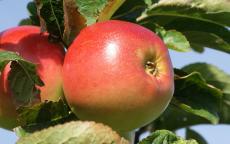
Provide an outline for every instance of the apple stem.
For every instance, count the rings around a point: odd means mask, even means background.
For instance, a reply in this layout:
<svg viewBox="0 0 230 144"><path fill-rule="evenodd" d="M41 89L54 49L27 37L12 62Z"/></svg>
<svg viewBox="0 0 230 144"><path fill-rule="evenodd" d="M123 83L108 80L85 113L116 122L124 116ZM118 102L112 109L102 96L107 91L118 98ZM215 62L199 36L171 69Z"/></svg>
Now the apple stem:
<svg viewBox="0 0 230 144"><path fill-rule="evenodd" d="M134 144L135 136L135 130L127 132L119 132L119 134L130 142L130 144Z"/></svg>

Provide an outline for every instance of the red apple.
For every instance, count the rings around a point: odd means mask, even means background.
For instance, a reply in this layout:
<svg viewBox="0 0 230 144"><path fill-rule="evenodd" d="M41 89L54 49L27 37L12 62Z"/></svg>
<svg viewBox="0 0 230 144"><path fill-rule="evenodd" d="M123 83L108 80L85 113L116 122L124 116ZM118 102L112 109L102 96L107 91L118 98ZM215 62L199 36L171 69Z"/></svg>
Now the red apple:
<svg viewBox="0 0 230 144"><path fill-rule="evenodd" d="M40 96L40 100L43 101L47 100L52 101L57 101L62 94L62 81L61 74L64 57L64 51L61 45L48 42L48 35L45 33L40 33L40 28L33 26L22 26L18 27L12 28L0 33L0 51L4 50L16 52L25 59L34 63L37 64L37 72L40 77L46 86L38 88L41 90ZM5 129L10 129L17 125L16 122L16 117L17 115L9 87L8 86L8 81L7 79L10 68L8 64L7 66L1 74L0 77L0 127L7 128Z"/></svg>
<svg viewBox="0 0 230 144"><path fill-rule="evenodd" d="M67 51L63 67L63 87L66 98L71 108L80 119L85 120L92 120L98 122L102 122L109 125L116 130L123 132L129 131L142 126L156 119L165 109L169 103L174 91L173 69L168 51L161 39L151 31L139 25L127 22L113 20L94 24L82 30Z"/></svg>

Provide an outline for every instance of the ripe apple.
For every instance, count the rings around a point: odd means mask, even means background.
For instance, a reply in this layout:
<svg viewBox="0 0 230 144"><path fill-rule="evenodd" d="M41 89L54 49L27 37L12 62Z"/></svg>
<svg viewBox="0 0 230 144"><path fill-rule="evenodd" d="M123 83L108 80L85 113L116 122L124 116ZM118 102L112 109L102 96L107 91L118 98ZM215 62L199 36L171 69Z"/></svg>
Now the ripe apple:
<svg viewBox="0 0 230 144"><path fill-rule="evenodd" d="M82 30L78 36L70 46L66 54L63 67L63 88L68 103L75 114L82 120L92 120L98 122L102 122L109 125L114 129L121 132L129 131L142 126L156 119L166 108L173 94L174 90L173 70L169 54L167 48L159 37L149 30L139 25L127 22L114 20L104 22L96 23Z"/></svg>
<svg viewBox="0 0 230 144"><path fill-rule="evenodd" d="M53 101L57 101L62 94L62 81L61 74L64 57L64 51L61 45L48 42L48 33L40 33L40 28L33 26L21 26L19 27L12 28L0 33L0 51L4 50L16 52L25 59L34 63L37 64L37 72L40 77L46 86L40 87L39 88L41 92L40 95L40 99L42 102L46 100ZM3 71L0 76L0 127L7 128L5 129L10 129L17 125L16 120L17 113L15 109L16 107L13 100L10 90L8 86L8 79L7 79L10 68L8 64Z"/></svg>

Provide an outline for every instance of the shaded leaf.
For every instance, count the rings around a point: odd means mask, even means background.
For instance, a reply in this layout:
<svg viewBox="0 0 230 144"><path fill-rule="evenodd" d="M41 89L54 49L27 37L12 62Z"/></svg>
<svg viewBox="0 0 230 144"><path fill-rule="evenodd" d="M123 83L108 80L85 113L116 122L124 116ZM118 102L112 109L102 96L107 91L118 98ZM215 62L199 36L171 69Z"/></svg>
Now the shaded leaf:
<svg viewBox="0 0 230 144"><path fill-rule="evenodd" d="M34 106L28 107L21 107L17 110L18 114L19 114L18 119L21 125L21 126L25 126L38 125L39 123L43 124L49 122L47 123L51 123L53 121L60 120L64 118L68 117L71 115L71 111L67 104L62 100L57 101L59 102L51 102L51 101L33 105Z"/></svg>
<svg viewBox="0 0 230 144"><path fill-rule="evenodd" d="M115 13L112 18L113 19L126 20L124 21L136 22L136 20L142 13L144 11L150 6L153 4L158 2L160 0L125 0L125 1Z"/></svg>
<svg viewBox="0 0 230 144"><path fill-rule="evenodd" d="M27 5L27 9L29 13L29 18L22 19L19 23L18 25L35 25L39 26L40 25L39 18L37 12L37 10L35 2L29 2Z"/></svg>
<svg viewBox="0 0 230 144"><path fill-rule="evenodd" d="M206 82L200 74L200 73L195 72L188 74L181 71L175 69L176 78L175 79L175 84L176 86L174 94L175 99L172 103L187 111L207 119L213 124L217 124L219 120L218 113L220 109L220 104L222 96L222 92L218 89L206 83Z"/></svg>
<svg viewBox="0 0 230 144"><path fill-rule="evenodd" d="M61 40L63 39L64 25L64 17L63 4L63 0L36 0L36 3L38 11L38 17L39 15L42 31L43 31L47 30L52 38L54 39Z"/></svg>
<svg viewBox="0 0 230 144"><path fill-rule="evenodd" d="M228 94L224 93L224 94L221 107L221 113L220 111L221 115L221 119L220 122L223 123L228 123L229 125L230 121L230 94Z"/></svg>
<svg viewBox="0 0 230 144"><path fill-rule="evenodd" d="M230 75L221 70L217 67L213 65L205 63L193 63L195 64L191 64L184 67L183 70L187 72L191 72L196 71L200 73L207 82L208 83L213 85L223 91L223 97L221 103L220 118L220 122L223 123L230 123L230 117L229 112L230 114Z"/></svg>
<svg viewBox="0 0 230 144"><path fill-rule="evenodd" d="M40 90L35 87L36 85L41 86L43 86L44 85L40 78L37 76L36 69L36 65L33 64L29 62L20 60L22 61L12 61L10 66L11 70L10 70L8 78L9 82L9 85L14 97L14 101L15 100L17 104L24 105L26 105L30 103L35 99L39 96Z"/></svg>
<svg viewBox="0 0 230 144"><path fill-rule="evenodd" d="M174 97L169 106L166 110L154 123L154 128L159 129L166 128L170 130L174 130L180 128L198 124L207 123L217 124L219 121L221 102L223 95L221 91L213 86L207 83L199 72L194 72L189 74L181 70L175 69L175 88Z"/></svg>
<svg viewBox="0 0 230 144"><path fill-rule="evenodd" d="M66 44L68 45L72 44L71 43L79 33L82 28L86 27L86 22L85 18L81 15L77 9L77 6L75 0L63 0L64 2L63 6L64 10L64 22L65 20L64 27L64 33L63 38Z"/></svg>
<svg viewBox="0 0 230 144"><path fill-rule="evenodd" d="M177 106L170 104L162 115L156 120L152 123L154 129L164 129L173 130L173 131L178 129L198 124L208 124L211 122L199 116L195 115L191 113L189 113L182 109L177 107Z"/></svg>
<svg viewBox="0 0 230 144"><path fill-rule="evenodd" d="M34 106L26 107L21 107L17 110L18 114L18 120L20 124L20 126L15 129L16 134L19 136L24 136L26 135L45 128L66 122L74 120L77 120L77 118L71 111L66 102L61 99L57 102L51 102L51 101L33 105Z"/></svg>
<svg viewBox="0 0 230 144"><path fill-rule="evenodd" d="M112 18L113 19L125 20L126 21L135 22L137 17L141 15L141 14L147 7L147 6L152 4L151 0L126 0L122 5L115 13Z"/></svg>
<svg viewBox="0 0 230 144"><path fill-rule="evenodd" d="M26 19L22 19L19 23L18 25L20 26L25 25L33 25L32 22L33 21L29 18L24 18Z"/></svg>
<svg viewBox="0 0 230 144"><path fill-rule="evenodd" d="M217 67L213 65L205 63L193 63L195 64L190 64L182 68L185 71L189 73L194 72L194 71L199 72L202 76L207 82L208 83L213 85L222 90L223 90L224 93L229 93L230 95L230 74L228 74L221 70Z"/></svg>
<svg viewBox="0 0 230 144"><path fill-rule="evenodd" d="M167 130L158 130L154 132L151 135L144 139L140 142L138 143L141 144L199 144L195 141L197 140L186 140L182 138L177 136L173 133Z"/></svg>
<svg viewBox="0 0 230 144"><path fill-rule="evenodd" d="M200 144L208 144L208 143L200 134L193 130L189 128L186 128L186 139L196 139L196 141Z"/></svg>
<svg viewBox="0 0 230 144"><path fill-rule="evenodd" d="M43 143L68 144L92 144L90 143L97 144L103 144L101 143L112 144L116 143L119 144L128 144L128 141L121 137L115 132L110 128L102 124L98 124L93 122L85 122L77 121L75 122L70 122L65 124L59 125L33 133L33 134L20 138L17 142L17 144L39 144Z"/></svg>
<svg viewBox="0 0 230 144"><path fill-rule="evenodd" d="M1 71L3 70L6 65L10 62L11 62L10 69L11 67L8 78L9 82L9 86L12 92L15 102L17 106L30 104L32 101L36 99L40 92L36 87L37 86L43 86L44 84L37 74L36 71L36 65L23 59L17 54L13 52L3 51L1 52L0 53L0 67Z"/></svg>

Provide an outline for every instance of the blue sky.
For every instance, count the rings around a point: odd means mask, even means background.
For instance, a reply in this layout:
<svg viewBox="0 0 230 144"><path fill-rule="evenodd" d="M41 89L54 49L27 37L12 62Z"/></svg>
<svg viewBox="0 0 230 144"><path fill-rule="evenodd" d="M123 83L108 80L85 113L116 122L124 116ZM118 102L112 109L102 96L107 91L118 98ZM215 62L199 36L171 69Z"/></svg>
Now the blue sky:
<svg viewBox="0 0 230 144"><path fill-rule="evenodd" d="M200 54L193 52L183 53L179 53L174 51L170 51L170 55L174 66L175 67L179 68L187 64L197 62L205 62L216 65L217 66L226 72L230 74L230 55L225 53L209 49L206 49L204 53ZM26 10L26 4L30 1L28 0L21 0L16 2L15 0L0 0L0 31L3 31L5 29L16 26L21 19L24 18L28 17L28 14ZM208 140L209 144L229 144L229 140L228 136L230 135L230 126L224 125L210 126L212 125L203 125L201 126L195 126L192 128L196 130L200 133ZM13 144L15 143L17 138L13 132L11 132L4 130L0 128L0 144ZM177 133L183 136L184 132L185 131L181 130Z"/></svg>

